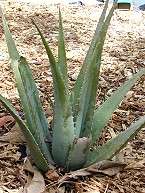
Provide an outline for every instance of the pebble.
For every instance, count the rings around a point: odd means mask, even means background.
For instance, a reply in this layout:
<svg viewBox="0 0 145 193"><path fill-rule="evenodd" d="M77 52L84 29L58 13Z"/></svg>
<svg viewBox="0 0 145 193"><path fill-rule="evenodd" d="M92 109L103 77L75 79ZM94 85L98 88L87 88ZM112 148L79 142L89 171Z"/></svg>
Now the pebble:
<svg viewBox="0 0 145 193"><path fill-rule="evenodd" d="M79 73L75 73L71 76L71 80L76 81Z"/></svg>

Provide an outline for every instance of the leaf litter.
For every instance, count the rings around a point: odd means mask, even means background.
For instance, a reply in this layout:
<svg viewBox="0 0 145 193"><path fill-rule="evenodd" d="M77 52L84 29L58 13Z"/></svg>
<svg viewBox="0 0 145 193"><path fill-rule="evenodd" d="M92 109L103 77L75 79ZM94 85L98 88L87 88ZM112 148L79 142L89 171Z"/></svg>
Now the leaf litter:
<svg viewBox="0 0 145 193"><path fill-rule="evenodd" d="M88 192L95 192L102 193L106 192L117 193L123 192L134 193L145 193L145 163L144 159L145 153L145 127L130 142L114 159L114 162L106 162L102 165L108 164L105 169L99 169L97 164L88 169L84 169L63 175L60 171L55 169L43 175L30 165L25 170L26 162L20 150L20 145L25 145L25 139L21 140L22 136L20 130L12 119L9 117L13 124L5 121L0 128L0 175L1 177L0 192L33 192L33 187L36 192ZM52 79L48 62L47 57L38 35L30 21L30 17L36 20L43 30L50 45L55 55L57 54L58 9L58 4L49 5L43 4L26 3L19 1L7 0L9 1L1 1L0 5L3 9L13 37L20 51L28 60L32 69L39 90L45 113L51 123L53 110L50 103L50 98L53 103L53 94ZM135 73L145 66L145 13L142 11L126 11L116 10L110 25L105 43L102 59L102 64L98 97L96 104L96 108L121 85ZM102 6L93 6L67 5L61 4L64 27L69 73L70 89L72 88L83 61L102 9ZM101 145L127 127L141 116L145 114L145 82L143 76L129 93L125 99L113 115L109 123L104 130L99 140L95 145ZM0 30L1 39L0 44L2 59L0 59L0 92L7 98L8 98L18 111L22 113L22 108L20 102L8 56L4 34L1 25ZM0 104L0 120L4 120L6 117L10 116ZM29 152L26 148L26 153L29 158ZM41 190L35 189L38 185Z"/></svg>

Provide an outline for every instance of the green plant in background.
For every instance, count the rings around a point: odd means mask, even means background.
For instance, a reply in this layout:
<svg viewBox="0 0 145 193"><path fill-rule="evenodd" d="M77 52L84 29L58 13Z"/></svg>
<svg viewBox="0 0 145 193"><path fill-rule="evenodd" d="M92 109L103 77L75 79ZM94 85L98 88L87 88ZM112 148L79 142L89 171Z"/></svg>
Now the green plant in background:
<svg viewBox="0 0 145 193"><path fill-rule="evenodd" d="M70 96L69 93L69 89L67 71L66 57L62 23L61 14L59 10L59 34L58 57L58 61L57 63L38 25L32 20L40 35L49 58L53 79L55 104L54 109L53 131L51 135L49 123L47 121L43 112L37 88L28 64L25 58L19 55L6 23L5 17L1 11L3 25L6 37L9 52L17 86L26 120L25 124L16 111L5 98L0 95L0 101L17 121L25 137L32 156L35 163L42 172L46 172L52 165L57 165L64 168L65 171L74 170L89 166L99 161L103 160L110 159L127 144L127 143L145 124L145 116L144 116L126 130L121 133L117 136L96 149L92 151L93 146L111 117L113 113L120 103L126 94L140 77L145 73L145 69L143 69L135 75L115 92L97 109L95 109L96 98L99 78L102 51L108 27L117 3L115 1L107 16L106 15L108 4L108 0L106 2L93 38L82 67Z"/></svg>

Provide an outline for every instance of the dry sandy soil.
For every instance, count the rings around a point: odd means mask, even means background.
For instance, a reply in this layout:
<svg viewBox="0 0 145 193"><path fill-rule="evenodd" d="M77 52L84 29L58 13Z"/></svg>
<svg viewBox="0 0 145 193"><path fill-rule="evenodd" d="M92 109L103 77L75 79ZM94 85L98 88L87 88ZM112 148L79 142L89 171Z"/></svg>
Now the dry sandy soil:
<svg viewBox="0 0 145 193"><path fill-rule="evenodd" d="M45 113L50 122L52 119L52 112L48 95L53 99L53 94L52 79L48 60L42 44L36 30L32 24L30 18L35 19L43 31L54 53L57 58L58 4L49 5L45 4L23 3L25 2L9 0L10 1L0 1L0 5L4 12L11 32L21 55L25 56L29 62L33 72L37 85L39 89ZM102 59L102 64L97 104L97 106L101 104L105 93L107 97L135 73L145 67L145 12L116 10L110 24L105 42ZM46 192L84 192L107 193L145 193L145 127L137 135L115 159L119 161L128 164L126 168L114 176L102 175L95 174L90 176L86 176L75 179L69 179L61 183L57 182L61 177L56 174L52 177L46 175L44 176L46 188ZM63 20L69 73L70 87L70 91L74 83L74 77L79 70L83 62L87 50L95 29L102 10L102 6L89 6L67 5L60 4ZM24 143L23 138L19 133L12 132L12 124L6 124L0 128L0 168L1 182L0 193L7 192L11 193L16 192L26 192L26 181L33 184L32 180L34 176L30 175L36 173L29 168L29 172L25 172L24 167L24 159L20 150ZM99 143L102 144L108 139L115 136L119 132L128 128L130 124L145 114L145 77L142 77L127 95L116 111L103 133ZM0 94L8 98L18 111L22 110L12 72L1 22L0 24ZM32 193L41 192L44 186L43 175L37 173L36 177L40 175L42 184L37 183L39 187L42 185L41 191L35 189L27 191ZM0 118L8 113L0 103ZM24 191L22 187L25 187Z"/></svg>

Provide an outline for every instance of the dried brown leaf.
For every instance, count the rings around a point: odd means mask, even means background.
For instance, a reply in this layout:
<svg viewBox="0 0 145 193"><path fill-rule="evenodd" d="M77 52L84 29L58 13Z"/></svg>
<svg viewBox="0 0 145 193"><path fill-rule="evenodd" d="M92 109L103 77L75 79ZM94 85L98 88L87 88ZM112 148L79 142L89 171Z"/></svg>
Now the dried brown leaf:
<svg viewBox="0 0 145 193"><path fill-rule="evenodd" d="M20 128L18 124L17 123L12 127L11 131L10 131L2 136L0 136L0 141L11 142L9 141L14 142L15 142L19 143L24 142L26 141Z"/></svg>
<svg viewBox="0 0 145 193"><path fill-rule="evenodd" d="M124 163L112 161L107 161L103 160L105 161L101 161L85 169L90 172L98 174L97 173L105 174L106 176L106 174L110 176L114 176L115 175L121 171L126 167L126 164Z"/></svg>
<svg viewBox="0 0 145 193"><path fill-rule="evenodd" d="M126 169L143 169L141 168L145 169L145 160L143 159L139 161L134 161L127 166Z"/></svg>
<svg viewBox="0 0 145 193"><path fill-rule="evenodd" d="M96 174L94 175L99 175L100 177L100 174L103 175L113 176L117 174L121 171L126 167L126 164L124 163L112 161L101 161L97 163L92 165L89 167L81 169L76 171L70 172L66 174L59 180L58 179L58 183L62 184L63 183L67 180L72 178L76 179L81 176L88 176L92 175Z"/></svg>
<svg viewBox="0 0 145 193"><path fill-rule="evenodd" d="M31 173L34 176L29 176L29 177L25 186L23 187L25 188L21 188L19 192L20 193L44 193L45 191L45 183L43 175L34 167L32 166L30 161L27 159L24 165L23 170L25 170Z"/></svg>

